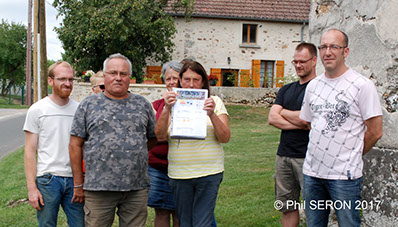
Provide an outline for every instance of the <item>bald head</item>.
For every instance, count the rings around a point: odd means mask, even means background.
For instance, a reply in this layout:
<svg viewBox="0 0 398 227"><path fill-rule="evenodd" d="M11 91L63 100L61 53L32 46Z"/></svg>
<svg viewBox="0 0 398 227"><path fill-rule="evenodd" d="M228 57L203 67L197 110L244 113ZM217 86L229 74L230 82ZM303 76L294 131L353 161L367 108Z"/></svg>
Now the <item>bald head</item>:
<svg viewBox="0 0 398 227"><path fill-rule="evenodd" d="M342 31L338 29L329 29L328 31L324 33L321 37L321 41L324 36L335 35L341 40L344 47L348 47L349 39L347 35L347 34Z"/></svg>

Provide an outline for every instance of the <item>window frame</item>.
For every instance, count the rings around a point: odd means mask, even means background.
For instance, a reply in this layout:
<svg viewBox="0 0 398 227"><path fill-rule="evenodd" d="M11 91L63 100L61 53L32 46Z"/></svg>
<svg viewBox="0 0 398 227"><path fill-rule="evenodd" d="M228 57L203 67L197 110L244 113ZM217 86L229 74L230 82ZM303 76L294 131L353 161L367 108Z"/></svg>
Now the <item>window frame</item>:
<svg viewBox="0 0 398 227"><path fill-rule="evenodd" d="M245 45L256 45L257 43L257 42L258 24L253 24L247 23L245 24L246 23L242 24L242 44ZM252 36L250 31L252 26L254 26L255 27L254 42L250 42ZM247 34L246 36L247 42L244 42L244 38L245 26L247 26L246 30Z"/></svg>

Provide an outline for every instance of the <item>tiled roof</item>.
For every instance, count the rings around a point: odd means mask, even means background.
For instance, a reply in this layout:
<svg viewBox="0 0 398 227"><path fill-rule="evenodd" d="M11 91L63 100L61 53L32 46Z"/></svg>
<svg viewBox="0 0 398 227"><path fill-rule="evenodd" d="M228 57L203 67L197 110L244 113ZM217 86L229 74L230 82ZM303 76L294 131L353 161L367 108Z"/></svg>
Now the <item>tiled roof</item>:
<svg viewBox="0 0 398 227"><path fill-rule="evenodd" d="M310 0L195 0L194 6L194 10L192 17L228 18L233 19L267 20L272 21L308 22L310 9ZM171 15L176 13L169 8L168 10ZM181 15L180 11L177 15ZM171 4L174 0L170 1Z"/></svg>

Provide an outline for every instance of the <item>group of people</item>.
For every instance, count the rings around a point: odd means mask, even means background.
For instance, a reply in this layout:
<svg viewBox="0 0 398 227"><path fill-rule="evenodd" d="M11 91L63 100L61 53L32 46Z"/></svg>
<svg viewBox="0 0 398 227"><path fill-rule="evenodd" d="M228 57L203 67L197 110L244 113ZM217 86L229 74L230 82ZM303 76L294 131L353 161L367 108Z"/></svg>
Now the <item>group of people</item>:
<svg viewBox="0 0 398 227"><path fill-rule="evenodd" d="M24 128L26 135L25 162L30 204L36 209L40 226L56 226L59 206L63 207L69 226L111 226L116 212L119 217L120 226L144 226L147 218L147 204L156 210L155 226L170 226L170 214L174 214L173 219L174 226L215 226L214 211L219 186L222 180L224 168L224 155L221 143L229 142L230 134L227 110L219 97L208 96L204 103L204 110L208 114L206 140L178 140L169 138L170 112L176 100L176 94L172 91L173 87L197 89L207 89L210 95L210 87L206 72L202 65L196 61L170 62L163 67L163 73L167 89L163 99L155 101L152 106L143 96L133 94L128 91L132 67L130 60L121 54L113 54L104 61L103 70L91 78L93 93L79 104L69 97L73 87L73 68L65 61L58 62L50 67L48 81L53 91L51 95L33 105L28 111Z"/></svg>
<svg viewBox="0 0 398 227"><path fill-rule="evenodd" d="M312 43L301 43L296 48L293 62L299 81L284 86L279 90L275 102L270 111L268 121L272 125L282 130L276 158L275 177L275 188L276 202L282 202L278 208L282 213L282 223L284 227L297 226L299 222L300 193L303 197L307 226L312 227L327 226L331 209L335 210L339 226L359 227L361 222L359 204L361 204L362 176L363 163L362 156L369 152L382 135L382 110L375 86L371 81L352 69L346 66L345 62L350 50L348 46L348 36L342 31L335 29L330 29L321 36L319 51L319 56L326 72L316 77L317 49Z"/></svg>
<svg viewBox="0 0 398 227"><path fill-rule="evenodd" d="M224 166L224 154L222 143L227 143L231 135L228 120L228 113L221 99L216 96L210 96L210 87L206 71L200 63L191 60L173 61L165 64L161 70L167 89L162 98L150 104L144 97L128 92L132 66L128 58L120 54L113 54L104 61L103 70L91 78L93 94L85 99L80 104L69 97L73 87L73 69L69 63L61 61L50 66L47 80L53 91L51 95L35 103L28 111L24 127L25 135L25 168L30 205L37 210L39 226L56 226L59 207L63 207L69 226L111 226L117 212L120 226L144 226L147 218L147 206L155 208L155 226L170 226L170 219L174 226L190 227L205 226L216 226L214 211L219 187L223 178ZM276 159L275 178L276 200L282 201L282 226L297 226L299 221L298 206L291 206L290 201L299 202L302 190L308 226L327 226L330 209L318 209L310 206L310 201L355 201L360 199L362 176L362 155L369 151L382 135L382 113L376 90L372 82L345 65L345 60L349 52L347 35L340 30L332 29L322 35L318 53L326 72L317 77L315 70L318 56L316 46L310 43L301 43L296 48L293 62L299 81L282 86L270 111L268 120L270 124L282 130ZM205 140L179 140L170 137L171 110L177 99L174 87L197 89L207 89L209 96L204 103L204 109L207 113L207 135ZM336 210L339 226L360 226L359 209Z"/></svg>

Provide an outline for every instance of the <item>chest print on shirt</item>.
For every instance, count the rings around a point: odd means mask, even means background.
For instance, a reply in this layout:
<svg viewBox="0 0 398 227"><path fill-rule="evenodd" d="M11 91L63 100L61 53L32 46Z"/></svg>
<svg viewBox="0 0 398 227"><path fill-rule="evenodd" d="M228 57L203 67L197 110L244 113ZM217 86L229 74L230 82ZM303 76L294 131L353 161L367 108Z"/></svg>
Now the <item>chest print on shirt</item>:
<svg viewBox="0 0 398 227"><path fill-rule="evenodd" d="M323 117L326 119L327 123L326 127L322 130L322 134L326 134L330 131L337 131L338 127L342 126L346 121L346 120L349 116L349 107L348 103L342 100L339 96L343 95L344 91L340 91L335 97L336 102L338 103L334 106L334 109L326 113Z"/></svg>

